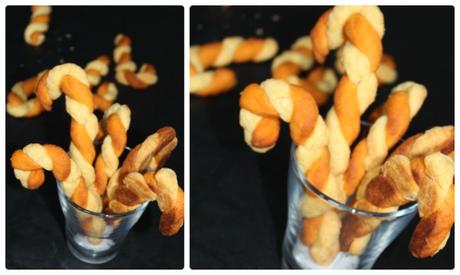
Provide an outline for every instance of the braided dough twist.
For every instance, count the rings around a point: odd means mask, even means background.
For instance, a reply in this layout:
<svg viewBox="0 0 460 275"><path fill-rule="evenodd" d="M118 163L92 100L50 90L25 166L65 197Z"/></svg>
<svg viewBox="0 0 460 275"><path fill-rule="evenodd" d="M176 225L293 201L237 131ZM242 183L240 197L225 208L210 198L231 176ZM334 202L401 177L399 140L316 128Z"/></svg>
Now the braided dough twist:
<svg viewBox="0 0 460 275"><path fill-rule="evenodd" d="M115 67L116 74L115 78L119 83L124 85L129 86L135 89L145 89L152 85L156 84L158 80L155 67L153 65L146 63L143 64L137 73L135 73L137 66L132 60L131 55L132 48L131 47L131 39L127 36L123 34L118 34L115 39L115 48L113 54L114 61L116 62L116 69Z"/></svg>
<svg viewBox="0 0 460 275"><path fill-rule="evenodd" d="M100 212L102 209L102 202L93 185L86 183L82 176L80 170L76 164L66 153L63 149L57 146L48 144L42 145L33 143L26 146L21 150L16 150L11 157L11 162L16 177L26 189L38 189L44 182L44 174L43 170L52 171L54 176L60 183L66 195L79 206L94 212Z"/></svg>
<svg viewBox="0 0 460 275"><path fill-rule="evenodd" d="M377 87L377 79L375 73L380 62L382 54L382 45L381 40L384 33L384 24L383 15L378 7L372 6L359 7L361 6L344 7L338 6L324 13L315 25L311 33L314 54L317 61L323 63L330 49L344 48L342 62L345 72L337 87L334 98L334 106L329 110L326 120L329 131L330 168L333 175L337 176L342 174L347 170L350 153L350 146L357 137L360 131L360 116L375 99Z"/></svg>
<svg viewBox="0 0 460 275"><path fill-rule="evenodd" d="M285 51L274 59L272 63L272 78L284 80L292 84L298 85L303 87L312 94L319 106L325 105L330 95L334 90L337 83L337 79L333 70L319 67L312 71L305 79L299 78L298 74L311 68L314 63L311 38L308 36L303 36L296 40L289 50Z"/></svg>
<svg viewBox="0 0 460 275"><path fill-rule="evenodd" d="M320 190L338 201L344 201L345 195L336 185L335 179L329 172L329 155L327 147L328 130L324 121L318 113L318 108L312 96L307 92L298 86L293 85L281 80L270 79L261 83L261 85L253 84L246 87L240 98L240 124L243 128L246 143L255 151L261 153L268 151L274 146L278 137L280 128L280 118L289 123L290 131L293 141L297 146L296 153L296 159L300 169L307 179ZM303 214L307 217L314 217L324 213L331 207L319 198L313 195L307 195L304 199L305 210Z"/></svg>
<svg viewBox="0 0 460 275"><path fill-rule="evenodd" d="M106 76L108 74L109 68L110 60L109 56L105 55L102 55L97 58L96 59L91 61L86 65L85 70L87 74L88 79L91 86L96 86L100 83L101 79L102 76Z"/></svg>
<svg viewBox="0 0 460 275"><path fill-rule="evenodd" d="M184 193L177 181L177 177L175 173L172 169L162 168L156 172L148 172L144 174L145 181L151 189L156 195L156 199L159 207L162 213L160 220L159 229L160 233L166 236L171 236L177 233L183 224L184 214Z"/></svg>
<svg viewBox="0 0 460 275"><path fill-rule="evenodd" d="M213 96L222 94L229 91L236 85L237 81L236 75L234 71L228 68L218 68L215 70L210 70L203 72L198 72L190 65L190 93L195 95L202 96Z"/></svg>
<svg viewBox="0 0 460 275"><path fill-rule="evenodd" d="M228 91L236 85L236 77L234 71L226 68L219 68L229 65L230 63L261 62L266 61L274 56L278 50L278 43L272 38L261 39L257 38L251 38L245 39L241 37L236 36L232 37L228 37L220 41L197 46L192 46L190 50L190 93L201 96L211 96L221 94ZM218 69L214 71L205 71L211 67L217 67Z"/></svg>
<svg viewBox="0 0 460 275"><path fill-rule="evenodd" d="M312 67L314 63L314 59L312 49L312 44L310 36L304 36L297 39L293 44L289 50L285 51L276 57L273 61L271 66L273 78L279 79L283 79L294 84L298 84L299 80L297 76L300 72L308 70Z"/></svg>
<svg viewBox="0 0 460 275"><path fill-rule="evenodd" d="M95 158L95 150L93 142L95 139L99 127L97 117L93 114L94 109L93 96L89 88L89 83L85 71L77 65L70 63L55 66L41 77L38 84L36 94L45 110L51 111L53 101L60 97L63 92L66 96L66 110L71 117L71 125L70 129L71 141L69 152L70 156L79 167L87 184L94 184L95 180L95 172L92 165Z"/></svg>
<svg viewBox="0 0 460 275"><path fill-rule="evenodd" d="M114 82L103 82L97 89L95 94L94 95L94 108L98 110L105 111L110 107L117 98L118 94L118 90Z"/></svg>
<svg viewBox="0 0 460 275"><path fill-rule="evenodd" d="M9 114L15 117L33 117L39 115L43 110L42 106L37 98L33 98L29 99L34 93L36 85L39 79L44 72L41 72L36 76L26 79L26 80L15 83L7 97L7 102L6 109Z"/></svg>
<svg viewBox="0 0 460 275"><path fill-rule="evenodd" d="M96 179L95 182L96 188L99 194L104 194L108 180L115 172L119 166L119 158L125 148L127 140L127 132L129 128L131 119L131 112L127 105L121 105L117 103L111 106L110 108L105 111L103 119L107 134L102 143L101 152L96 159L95 164Z"/></svg>
<svg viewBox="0 0 460 275"><path fill-rule="evenodd" d="M50 6L32 6L31 8L32 12L31 19L24 32L24 38L27 44L34 46L39 46L45 41L45 37L44 33L48 30L49 26L50 16L52 9Z"/></svg>
<svg viewBox="0 0 460 275"><path fill-rule="evenodd" d="M370 128L367 138L362 140L357 144L352 153L348 168L343 179L345 192L349 195L353 194L356 188L367 171L371 170L381 164L387 156L389 150L401 139L408 128L410 122L420 109L427 95L427 91L424 86L413 82L405 82L393 88L384 108L384 112L373 124Z"/></svg>
<svg viewBox="0 0 460 275"><path fill-rule="evenodd" d="M378 81L379 85L387 84L391 84L395 82L398 76L396 68L396 63L393 57L387 53L383 53L380 63L375 73ZM344 74L344 68L342 63L343 57L343 53L342 48L339 48L336 53L335 68L340 74Z"/></svg>

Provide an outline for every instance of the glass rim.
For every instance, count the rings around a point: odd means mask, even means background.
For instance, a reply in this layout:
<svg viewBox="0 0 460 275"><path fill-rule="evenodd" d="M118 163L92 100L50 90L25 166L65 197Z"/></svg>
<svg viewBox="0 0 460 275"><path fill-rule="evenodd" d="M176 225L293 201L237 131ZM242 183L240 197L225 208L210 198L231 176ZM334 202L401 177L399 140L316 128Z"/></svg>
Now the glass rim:
<svg viewBox="0 0 460 275"><path fill-rule="evenodd" d="M84 208L80 206L75 203L65 194L60 182L56 180L56 183L58 187L58 194L60 197L62 193L62 195L66 201L68 203L80 211L91 215L103 218L118 218L127 217L136 213L144 208L148 205L150 201L146 201L134 209L128 212L119 214L115 213L112 214L110 213L95 212Z"/></svg>
<svg viewBox="0 0 460 275"><path fill-rule="evenodd" d="M376 212L364 210L357 208L352 207L346 204L340 202L325 194L317 188L309 181L308 181L300 170L295 157L295 151L297 147L293 142L291 146L290 157L293 168L295 177L304 185L304 187L310 190L324 201L329 204L335 208L352 214L371 217L390 219L398 218L404 216L414 213L417 209L418 203L414 202L410 205L404 208L391 212Z"/></svg>

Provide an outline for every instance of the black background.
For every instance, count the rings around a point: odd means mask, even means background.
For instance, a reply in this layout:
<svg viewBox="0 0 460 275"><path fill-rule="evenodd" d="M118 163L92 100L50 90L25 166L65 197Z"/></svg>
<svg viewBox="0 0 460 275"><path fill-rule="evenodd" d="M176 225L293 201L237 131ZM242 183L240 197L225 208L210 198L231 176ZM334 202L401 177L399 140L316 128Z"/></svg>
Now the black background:
<svg viewBox="0 0 460 275"><path fill-rule="evenodd" d="M30 7L6 7L6 85L9 89L18 81L23 80L62 62L74 62L83 67L90 61L102 54L112 55L114 39L117 33L123 32L132 38L133 59L139 66L145 62L152 63L158 70L159 82L146 90L134 90L117 84L119 91L118 102L129 105L133 114L128 135L128 146L134 146L163 126L170 125L176 129L179 143L166 165L176 171L180 184L183 185L183 123L184 119L183 106L183 7L53 7L50 29L46 34L46 42L37 48L27 45L22 36L31 14ZM15 178L8 159L13 151L33 142L57 144L66 149L69 145L69 115L65 112L64 95L54 103L52 112L44 113L38 117L21 119L6 116L6 196L6 268L183 268L183 229L174 237L163 237L158 230L160 211L153 202L128 235L117 257L109 263L96 266L80 262L71 255L66 245L64 231L64 220L57 198L55 182L51 174L47 174L45 185L37 191L30 191L23 188ZM104 78L114 82L113 60L109 76Z"/></svg>
<svg viewBox="0 0 460 275"><path fill-rule="evenodd" d="M279 268L281 264L281 247L286 221L286 185L290 140L286 124L282 130L281 137L274 149L265 154L253 153L243 140L243 132L239 124L239 92L250 83L259 83L270 77L270 62L259 64L231 65L237 72L239 83L231 93L212 98L191 97L191 229L191 268ZM419 113L413 120L406 136L425 130L437 125L454 124L454 7L381 7L385 17L386 32L383 40L384 50L395 57L398 67L399 77L397 83L410 80L425 84L428 90L428 97ZM307 34L326 7L191 7L191 45L219 40L229 35L256 36L256 28L263 28L265 36L274 36L279 42L281 51L287 49L297 38ZM373 268L454 268L454 236L453 231L445 248L433 258L421 260L413 258L408 251L409 240L418 219L414 219L398 238L385 250ZM383 103L391 87L381 87L376 102ZM280 22L273 22L271 17L276 14L280 16ZM321 110L324 115L330 107L326 106Z"/></svg>

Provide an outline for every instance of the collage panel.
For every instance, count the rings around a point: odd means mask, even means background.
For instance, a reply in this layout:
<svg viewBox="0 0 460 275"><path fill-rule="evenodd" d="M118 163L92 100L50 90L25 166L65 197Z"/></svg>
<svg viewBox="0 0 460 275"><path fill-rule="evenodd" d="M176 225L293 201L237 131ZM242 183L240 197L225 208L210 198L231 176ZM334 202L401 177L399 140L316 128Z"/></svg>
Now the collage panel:
<svg viewBox="0 0 460 275"><path fill-rule="evenodd" d="M323 269L450 269L454 268L454 161L454 8L450 6L363 6L191 6L190 13L190 263L192 269Z"/></svg>
<svg viewBox="0 0 460 275"><path fill-rule="evenodd" d="M183 72L184 60L184 7L177 6L6 6L6 148L5 152L6 162L6 269L78 269L82 268L139 269L184 269L184 261L184 122Z"/></svg>

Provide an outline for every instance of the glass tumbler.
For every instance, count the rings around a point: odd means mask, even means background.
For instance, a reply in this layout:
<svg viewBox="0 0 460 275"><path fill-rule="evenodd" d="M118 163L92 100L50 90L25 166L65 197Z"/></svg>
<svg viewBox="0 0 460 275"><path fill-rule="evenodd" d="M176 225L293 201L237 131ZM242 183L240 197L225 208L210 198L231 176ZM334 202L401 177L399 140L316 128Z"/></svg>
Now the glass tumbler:
<svg viewBox="0 0 460 275"><path fill-rule="evenodd" d="M283 268L300 269L314 269L325 268L348 269L368 269L372 267L379 256L386 248L401 232L408 224L417 212L417 204L415 203L405 206L394 212L380 213L366 211L354 208L339 202L331 198L320 191L311 183L306 179L298 167L295 157L296 146L292 144L290 154L290 159L288 175L288 215L286 228L282 248L282 262ZM346 252L339 251L333 260L326 265L318 264L311 256L309 247L304 244L301 239L301 235L303 220L300 210L301 195L309 190L318 196L334 210L336 211L341 219L341 230L347 221L344 217L348 215L355 215L360 218L376 218L380 224L377 229L373 231L362 253L358 255L353 255Z"/></svg>
<svg viewBox="0 0 460 275"><path fill-rule="evenodd" d="M57 182L58 195L60 204L64 215L66 224L65 229L68 248L75 257L84 262L92 264L99 264L107 262L115 258L125 238L132 227L138 220L145 210L149 202L147 201L132 211L124 214L106 214L93 212L80 207L71 201L65 194L59 182Z"/></svg>

